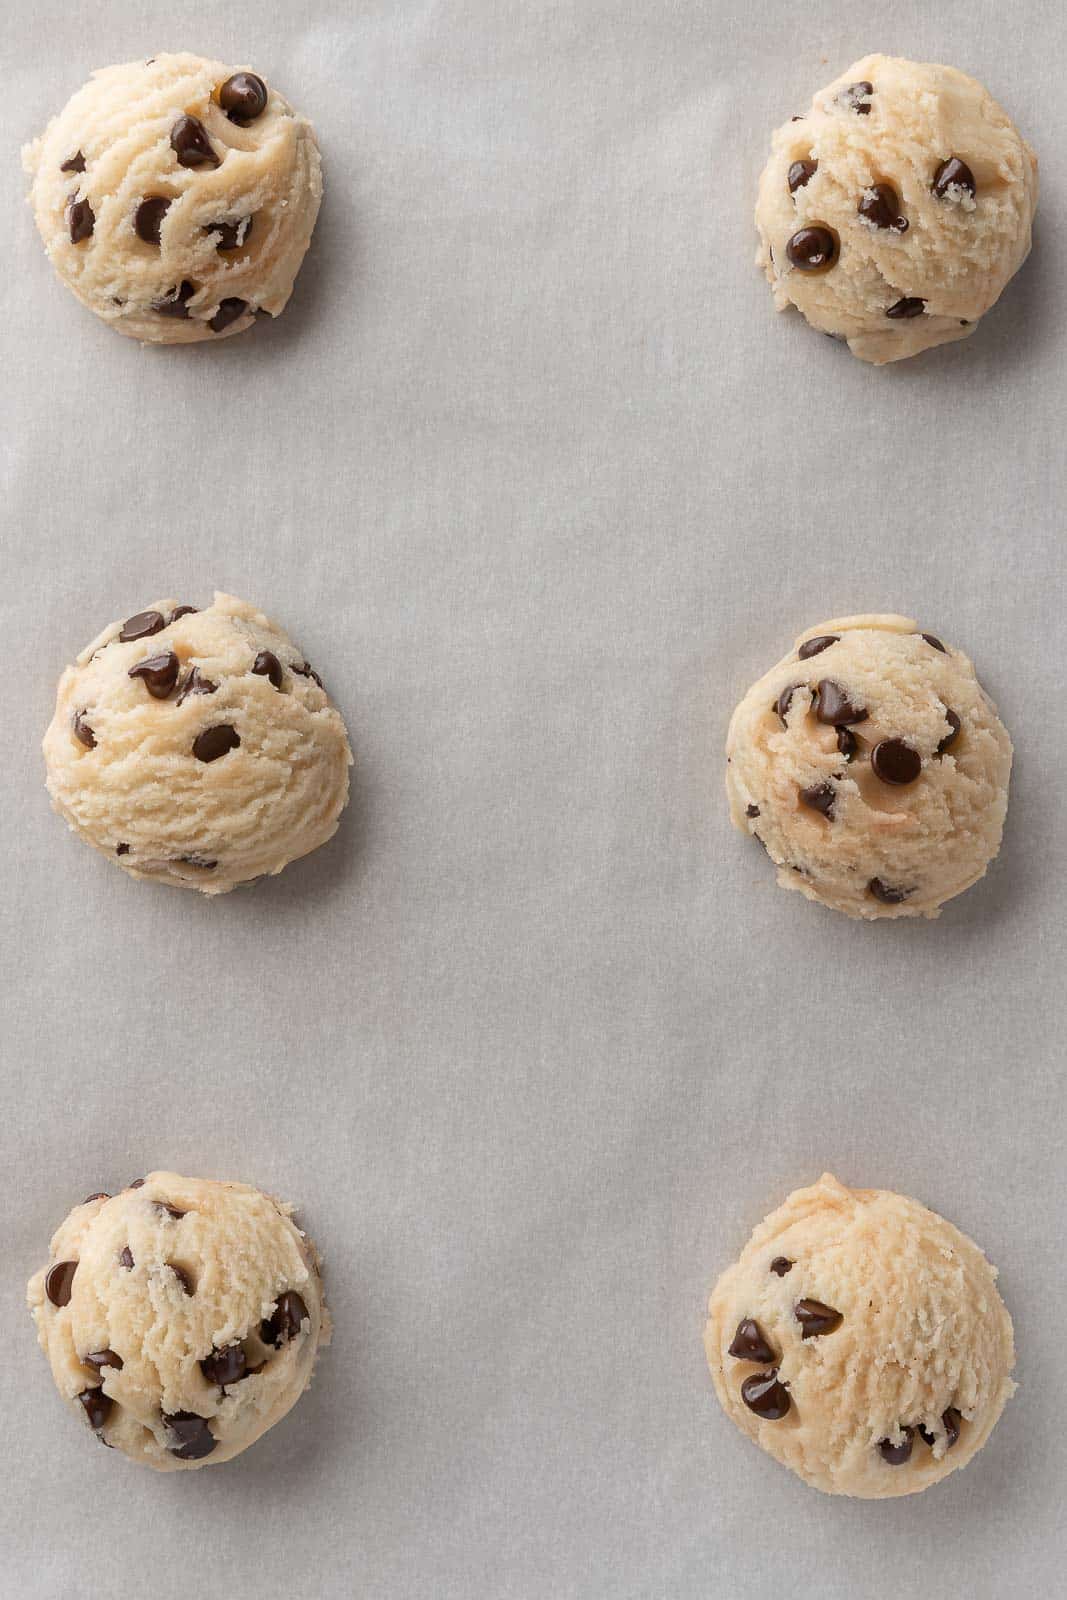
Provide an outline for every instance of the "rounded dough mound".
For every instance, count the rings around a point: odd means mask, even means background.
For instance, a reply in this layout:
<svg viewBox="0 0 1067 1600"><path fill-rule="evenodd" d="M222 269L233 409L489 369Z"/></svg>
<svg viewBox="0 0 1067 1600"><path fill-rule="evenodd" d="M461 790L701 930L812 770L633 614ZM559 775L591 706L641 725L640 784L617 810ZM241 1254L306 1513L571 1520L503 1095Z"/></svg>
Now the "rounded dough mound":
<svg viewBox="0 0 1067 1600"><path fill-rule="evenodd" d="M310 1382L317 1352L331 1335L315 1247L291 1220L291 1208L244 1184L185 1178L171 1172L156 1172L113 1197L98 1195L75 1207L51 1240L50 1261L28 1284L28 1302L60 1395L105 1442L140 1463L162 1471L218 1464L240 1453L287 1413Z"/></svg>
<svg viewBox="0 0 1067 1600"><path fill-rule="evenodd" d="M330 839L347 800L351 752L342 718L290 637L252 606L219 592L210 607L176 616L171 598L104 630L60 677L55 714L44 738L47 784L55 808L87 841L132 875L216 895L263 875L274 874ZM162 663L153 694L137 669L156 660ZM142 634L124 642L123 631Z"/></svg>
<svg viewBox="0 0 1067 1600"><path fill-rule="evenodd" d="M1028 256L1038 192L1037 157L1007 115L978 82L953 68L870 54L815 96L809 111L776 130L769 159L761 177L756 212L760 241L757 259L772 286L777 310L794 304L815 328L847 341L853 355L879 366L971 334ZM801 270L790 261L789 242L798 230L822 225L840 241L836 264L820 273ZM955 158L969 169L975 188L948 181L960 168L948 169L940 198L932 189L943 164ZM889 184L900 203L879 208L872 187ZM790 193L790 171L799 162L818 164L809 176L798 170ZM864 200L886 226L859 214Z"/></svg>
<svg viewBox="0 0 1067 1600"><path fill-rule="evenodd" d="M744 1433L810 1485L826 1492L869 1498L895 1497L920 1491L969 1462L986 1441L1015 1385L1009 1375L1014 1363L1012 1322L996 1288L996 1271L972 1242L947 1221L907 1197L883 1190L850 1190L826 1173L815 1186L795 1191L756 1228L737 1262L722 1274L711 1296L704 1344L722 1408ZM741 1398L742 1383L774 1369L789 1398L788 1411L775 1419L758 1416ZM819 1302L805 1337L795 1309L805 1301ZM744 1321L756 1324L740 1341L741 1355L729 1354ZM755 1335L768 1347L751 1358Z"/></svg>
<svg viewBox="0 0 1067 1600"><path fill-rule="evenodd" d="M315 225L322 194L321 163L313 129L269 83L265 110L244 124L231 120L218 103L219 88L238 70L191 54L162 54L149 61L135 61L98 70L23 155L33 180L30 198L40 235L57 274L84 304L119 332L149 343L179 343L214 339L251 327L258 309L277 317L286 305ZM181 165L170 140L176 122L187 115L198 120L219 164ZM134 225L143 202L152 199L170 202L158 226L158 242L140 237Z"/></svg>
<svg viewBox="0 0 1067 1600"><path fill-rule="evenodd" d="M1011 741L965 654L919 632L913 620L893 615L863 615L825 622L801 635L792 651L753 685L734 712L727 739L727 788L734 825L759 840L778 867L778 883L856 918L937 916L942 904L980 879L1000 847L1012 757Z"/></svg>

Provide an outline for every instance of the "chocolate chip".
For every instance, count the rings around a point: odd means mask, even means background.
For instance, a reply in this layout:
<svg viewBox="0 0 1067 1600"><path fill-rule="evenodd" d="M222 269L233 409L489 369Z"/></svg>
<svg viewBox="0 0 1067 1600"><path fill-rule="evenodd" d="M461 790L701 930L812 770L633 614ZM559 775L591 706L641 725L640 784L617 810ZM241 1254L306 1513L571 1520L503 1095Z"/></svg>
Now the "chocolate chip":
<svg viewBox="0 0 1067 1600"><path fill-rule="evenodd" d="M805 1298L798 1301L794 1308L794 1313L801 1326L803 1340L832 1333L844 1319L840 1312L814 1299Z"/></svg>
<svg viewBox="0 0 1067 1600"><path fill-rule="evenodd" d="M47 1297L54 1306L61 1308L68 1304L71 1298L73 1278L78 1264L74 1261L66 1260L55 1263L47 1272L44 1286Z"/></svg>
<svg viewBox="0 0 1067 1600"><path fill-rule="evenodd" d="M129 1189L136 1189L144 1186L146 1180L143 1176L131 1181L126 1187Z"/></svg>
<svg viewBox="0 0 1067 1600"><path fill-rule="evenodd" d="M85 158L81 150L78 150L74 156L61 163L60 170L64 172L70 172L81 173L86 170Z"/></svg>
<svg viewBox="0 0 1067 1600"><path fill-rule="evenodd" d="M871 109L870 98L873 94L873 85L868 81L864 80L851 84L839 93L836 98L839 105L844 109L852 111L859 115L869 115Z"/></svg>
<svg viewBox="0 0 1067 1600"><path fill-rule="evenodd" d="M857 213L875 227L881 229L891 229L899 233L905 233L909 226L908 220L901 213L900 197L893 185L885 182L870 185L862 194Z"/></svg>
<svg viewBox="0 0 1067 1600"><path fill-rule="evenodd" d="M797 270L811 274L827 271L835 265L839 254L839 242L836 234L824 224L816 223L802 228L792 235L787 244L786 251L789 261Z"/></svg>
<svg viewBox="0 0 1067 1600"><path fill-rule="evenodd" d="M111 1367L121 1371L124 1364L122 1358L109 1348L89 1353L81 1358L83 1363L92 1367L99 1371L105 1367Z"/></svg>
<svg viewBox="0 0 1067 1600"><path fill-rule="evenodd" d="M203 123L192 115L182 115L175 122L171 130L170 143L180 166L187 168L197 168L208 164L217 168L220 164L220 159L213 148Z"/></svg>
<svg viewBox="0 0 1067 1600"><path fill-rule="evenodd" d="M784 1385L778 1381L777 1369L766 1373L754 1374L744 1380L740 1388L741 1397L745 1405L763 1420L779 1420L786 1416L791 1406L790 1397Z"/></svg>
<svg viewBox="0 0 1067 1600"><path fill-rule="evenodd" d="M116 845L116 856L123 856L129 854L130 850L129 843L121 842Z"/></svg>
<svg viewBox="0 0 1067 1600"><path fill-rule="evenodd" d="M151 1203L156 1207L156 1209L167 1216L172 1220L178 1221L185 1216L186 1212L163 1201L155 1200Z"/></svg>
<svg viewBox="0 0 1067 1600"><path fill-rule="evenodd" d="M834 680L824 679L817 686L814 699L814 709L817 719L824 724L835 726L859 723L867 719L869 715L867 709L853 704L844 688Z"/></svg>
<svg viewBox="0 0 1067 1600"><path fill-rule="evenodd" d="M104 1427L110 1415L114 1403L110 1396L106 1395L100 1387L83 1390L77 1397L84 1409L93 1430L98 1431Z"/></svg>
<svg viewBox="0 0 1067 1600"><path fill-rule="evenodd" d="M743 1319L738 1325L728 1349L728 1354L735 1358L758 1362L764 1364L774 1362L775 1354L758 1322L752 1319Z"/></svg>
<svg viewBox="0 0 1067 1600"><path fill-rule="evenodd" d="M882 740L875 746L871 755L871 766L877 778L888 784L903 786L913 783L920 775L922 768L922 758L916 750L901 739Z"/></svg>
<svg viewBox="0 0 1067 1600"><path fill-rule="evenodd" d="M825 650L835 643L839 641L840 635L824 635L811 638L803 642L798 650L798 657L804 660L809 659Z"/></svg>
<svg viewBox="0 0 1067 1600"><path fill-rule="evenodd" d="M746 808L746 818L753 819L759 817L760 813L760 808L753 804L749 804Z"/></svg>
<svg viewBox="0 0 1067 1600"><path fill-rule="evenodd" d="M952 710L946 707L945 712L945 720L949 723L950 732L939 743L936 749L936 753L939 757L944 754L956 740L962 728L961 718Z"/></svg>
<svg viewBox="0 0 1067 1600"><path fill-rule="evenodd" d="M180 862L196 869L205 870L212 870L217 867L218 863L217 859L208 858L204 856L195 854L179 857Z"/></svg>
<svg viewBox="0 0 1067 1600"><path fill-rule="evenodd" d="M134 615L126 620L118 636L119 642L131 642L156 634L165 627L165 619L159 611L149 610Z"/></svg>
<svg viewBox="0 0 1067 1600"><path fill-rule="evenodd" d="M947 653L946 647L940 639L928 633L922 633L920 636L935 649L942 653Z"/></svg>
<svg viewBox="0 0 1067 1600"><path fill-rule="evenodd" d="M836 730L836 740L839 751L848 762L852 760L858 748L858 741L855 735L845 726L839 726Z"/></svg>
<svg viewBox="0 0 1067 1600"><path fill-rule="evenodd" d="M128 670L129 678L141 678L151 696L158 699L165 699L172 693L177 683L180 667L179 659L173 651L167 651L160 654L148 657Z"/></svg>
<svg viewBox="0 0 1067 1600"><path fill-rule="evenodd" d="M145 242L158 247L160 243L160 232L161 224L172 203L170 199L154 195L143 200L138 207L134 219L134 229L138 237Z"/></svg>
<svg viewBox="0 0 1067 1600"><path fill-rule="evenodd" d="M194 1289L189 1277L184 1269L172 1263L167 1263L171 1271L177 1279L185 1295L191 1297L194 1293Z"/></svg>
<svg viewBox="0 0 1067 1600"><path fill-rule="evenodd" d="M882 879L875 877L868 882L868 891L874 898L887 905L897 905L906 900L913 891L910 889L893 887L885 883Z"/></svg>
<svg viewBox="0 0 1067 1600"><path fill-rule="evenodd" d="M309 663L305 662L299 665L293 665L290 670L295 674L308 677L314 681L320 688L324 690L324 685L322 679L311 667Z"/></svg>
<svg viewBox="0 0 1067 1600"><path fill-rule="evenodd" d="M189 318L188 302L196 292L196 285L188 280L184 280L171 295L153 304L152 308L157 314L182 319Z"/></svg>
<svg viewBox="0 0 1067 1600"><path fill-rule="evenodd" d="M95 216L88 199L71 200L68 215L70 238L72 243L82 242L92 236L95 225Z"/></svg>
<svg viewBox="0 0 1067 1600"><path fill-rule="evenodd" d="M787 725L787 716L795 691L805 686L801 684L792 684L783 689L776 700L774 709L783 725Z"/></svg>
<svg viewBox="0 0 1067 1600"><path fill-rule="evenodd" d="M173 1455L182 1460L200 1459L207 1456L215 1449L217 1441L211 1432L206 1418L187 1411L181 1411L171 1414L163 1413L163 1421L180 1442L170 1448Z"/></svg>
<svg viewBox="0 0 1067 1600"><path fill-rule="evenodd" d="M192 751L194 757L205 764L214 762L240 746L241 740L234 727L229 724L218 724L204 730L193 740Z"/></svg>
<svg viewBox="0 0 1067 1600"><path fill-rule="evenodd" d="M916 297L902 297L886 310L886 317L895 320L904 319L911 319L922 315L925 309L926 300Z"/></svg>
<svg viewBox="0 0 1067 1600"><path fill-rule="evenodd" d="M263 1321L260 1328L260 1336L264 1344L278 1347L296 1337L301 1329L302 1320L309 1318L307 1308L301 1296L294 1291L285 1291L279 1298L271 1317Z"/></svg>
<svg viewBox="0 0 1067 1600"><path fill-rule="evenodd" d="M268 91L264 82L257 74L242 71L233 75L220 86L218 93L218 103L230 120L240 126L244 126L259 117L266 108L268 99Z"/></svg>
<svg viewBox="0 0 1067 1600"><path fill-rule="evenodd" d="M800 188L805 187L818 169L818 161L810 159L800 159L792 163L788 172L788 185L789 191L792 195Z"/></svg>
<svg viewBox="0 0 1067 1600"><path fill-rule="evenodd" d="M187 697L194 695L209 695L217 692L218 684L202 675L199 669L195 666L190 669L183 683L178 696L177 704L181 705Z"/></svg>
<svg viewBox="0 0 1067 1600"><path fill-rule="evenodd" d="M72 718L72 730L74 735L87 749L95 749L97 741L93 730L85 720L85 711L77 711Z"/></svg>
<svg viewBox="0 0 1067 1600"><path fill-rule="evenodd" d="M771 1261L770 1266L770 1271L781 1277L785 1276L791 1269L794 1263L791 1259L783 1256L778 1256Z"/></svg>
<svg viewBox="0 0 1067 1600"><path fill-rule="evenodd" d="M258 653L251 669L253 674L266 676L276 690L281 690L283 678L283 673L281 663L275 654L267 649Z"/></svg>
<svg viewBox="0 0 1067 1600"><path fill-rule="evenodd" d="M118 1258L121 1265L127 1270L132 1270L135 1264L131 1249L126 1245L120 1253Z"/></svg>
<svg viewBox="0 0 1067 1600"><path fill-rule="evenodd" d="M198 613L199 608L188 604L184 604L176 607L171 614L168 625L172 624L185 615Z"/></svg>
<svg viewBox="0 0 1067 1600"><path fill-rule="evenodd" d="M959 1440L962 1417L958 1408L950 1407L942 1414L941 1421L946 1433L946 1450L952 1449ZM917 1429L925 1443L932 1447L935 1442L935 1435L920 1423Z"/></svg>
<svg viewBox="0 0 1067 1600"><path fill-rule="evenodd" d="M222 299L215 314L210 320L209 325L215 333L220 333L242 317L248 309L248 302L235 296Z"/></svg>
<svg viewBox="0 0 1067 1600"><path fill-rule="evenodd" d="M799 799L803 805L822 814L829 820L833 820L836 792L831 783L823 783L798 789Z"/></svg>
<svg viewBox="0 0 1067 1600"><path fill-rule="evenodd" d="M900 1430L903 1436L901 1443L894 1443L888 1439L880 1441L877 1447L884 1460L891 1466L896 1466L905 1464L911 1456L915 1429L907 1425Z"/></svg>
<svg viewBox="0 0 1067 1600"><path fill-rule="evenodd" d="M251 234L254 218L249 217L236 221L221 221L204 225L204 231L218 234L219 238L216 247L218 253L233 251L243 247Z"/></svg>
<svg viewBox="0 0 1067 1600"><path fill-rule="evenodd" d="M208 1382L224 1387L237 1382L245 1375L247 1362L244 1352L239 1343L220 1350L214 1350L211 1355L199 1362L200 1368Z"/></svg>
<svg viewBox="0 0 1067 1600"><path fill-rule="evenodd" d="M976 195L976 182L972 171L968 165L958 157L952 156L938 166L931 186L933 195L940 199L948 198L950 189L957 189L967 191L973 199Z"/></svg>
<svg viewBox="0 0 1067 1600"><path fill-rule="evenodd" d="M101 1191L92 1194L87 1197L83 1204L88 1204L98 1200L107 1200L112 1197L106 1192Z"/></svg>

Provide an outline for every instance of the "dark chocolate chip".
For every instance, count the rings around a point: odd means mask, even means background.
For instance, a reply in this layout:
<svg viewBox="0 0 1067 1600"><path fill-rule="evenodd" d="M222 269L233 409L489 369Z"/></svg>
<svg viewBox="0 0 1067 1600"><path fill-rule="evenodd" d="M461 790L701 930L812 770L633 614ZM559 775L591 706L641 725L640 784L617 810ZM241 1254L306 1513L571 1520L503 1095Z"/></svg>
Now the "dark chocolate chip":
<svg viewBox="0 0 1067 1600"><path fill-rule="evenodd" d="M233 251L244 247L252 231L253 219L249 217L236 221L221 221L204 225L204 231L220 235L216 247L219 253Z"/></svg>
<svg viewBox="0 0 1067 1600"><path fill-rule="evenodd" d="M915 318L923 314L926 303L924 299L916 297L902 297L886 310L887 318L898 320Z"/></svg>
<svg viewBox="0 0 1067 1600"><path fill-rule="evenodd" d="M901 213L900 197L893 185L885 182L870 185L862 194L857 213L875 227L881 229L891 229L899 233L905 233L909 226L908 220Z"/></svg>
<svg viewBox="0 0 1067 1600"><path fill-rule="evenodd" d="M798 657L805 660L815 656L839 641L840 635L824 635L814 637L804 641L798 649Z"/></svg>
<svg viewBox="0 0 1067 1600"><path fill-rule="evenodd" d="M728 1354L736 1358L767 1364L774 1361L775 1354L758 1322L752 1319L743 1319L738 1325L728 1349Z"/></svg>
<svg viewBox="0 0 1067 1600"><path fill-rule="evenodd" d="M209 695L217 692L218 684L202 675L199 668L194 666L190 670L182 684L176 704L181 705L188 696L199 695Z"/></svg>
<svg viewBox="0 0 1067 1600"><path fill-rule="evenodd" d="M97 741L93 730L86 721L84 711L77 711L72 718L72 730L74 735L87 749L95 749Z"/></svg>
<svg viewBox="0 0 1067 1600"><path fill-rule="evenodd" d="M46 1274L44 1287L48 1300L59 1309L68 1304L71 1297L73 1280L78 1262L68 1260L53 1263Z"/></svg>
<svg viewBox="0 0 1067 1600"><path fill-rule="evenodd" d="M235 296L222 299L215 314L210 320L209 325L214 333L220 333L240 319L248 310L248 302Z"/></svg>
<svg viewBox="0 0 1067 1600"><path fill-rule="evenodd" d="M858 747L858 741L855 735L846 726L839 726L836 730L836 738L838 749L847 761L852 761Z"/></svg>
<svg viewBox="0 0 1067 1600"><path fill-rule="evenodd" d="M106 1367L111 1367L121 1371L124 1365L122 1358L109 1348L89 1353L82 1357L83 1363L92 1367L99 1371Z"/></svg>
<svg viewBox="0 0 1067 1600"><path fill-rule="evenodd" d="M176 607L171 614L168 625L172 624L185 615L198 613L199 608L187 604L183 604Z"/></svg>
<svg viewBox="0 0 1067 1600"><path fill-rule="evenodd" d="M836 234L824 224L817 223L800 228L788 241L786 251L789 261L797 270L811 274L827 271L835 265L839 254L839 242Z"/></svg>
<svg viewBox="0 0 1067 1600"><path fill-rule="evenodd" d="M834 680L824 679L819 682L815 691L814 704L815 715L820 722L834 726L859 723L867 719L869 714L866 708L857 706L851 702L845 689Z"/></svg>
<svg viewBox="0 0 1067 1600"><path fill-rule="evenodd" d="M166 1263L178 1281L185 1295L190 1297L194 1294L194 1289L189 1277L184 1269L172 1263Z"/></svg>
<svg viewBox="0 0 1067 1600"><path fill-rule="evenodd" d="M60 170L66 172L72 172L81 173L86 170L85 158L80 148L73 157L69 158L61 164Z"/></svg>
<svg viewBox="0 0 1067 1600"><path fill-rule="evenodd" d="M871 752L871 766L875 776L885 783L900 786L908 785L916 781L922 770L922 758L916 750L900 738L880 741Z"/></svg>
<svg viewBox="0 0 1067 1600"><path fill-rule="evenodd" d="M803 806L821 813L829 820L833 820L836 792L832 784L824 782L797 790L799 798Z"/></svg>
<svg viewBox="0 0 1067 1600"><path fill-rule="evenodd" d="M160 301L154 303L152 308L157 314L182 319L189 317L188 302L196 292L196 284L184 279L172 294Z"/></svg>
<svg viewBox="0 0 1067 1600"><path fill-rule="evenodd" d="M302 1321L308 1317L307 1307L301 1296L294 1291L285 1291L279 1298L271 1317L263 1321L260 1328L260 1336L264 1344L278 1347L296 1337L301 1329Z"/></svg>
<svg viewBox="0 0 1067 1600"><path fill-rule="evenodd" d="M86 1389L78 1394L77 1398L83 1406L93 1431L98 1431L104 1427L111 1413L114 1403L110 1396L106 1395L100 1387Z"/></svg>
<svg viewBox="0 0 1067 1600"><path fill-rule="evenodd" d="M803 1340L832 1333L844 1319L840 1312L814 1299L804 1298L795 1303L794 1312L797 1320L801 1325Z"/></svg>
<svg viewBox="0 0 1067 1600"><path fill-rule="evenodd" d="M969 192L972 198L976 196L976 182L972 171L968 165L958 157L952 156L938 166L931 186L933 194L940 199L946 198L950 188L958 188Z"/></svg>
<svg viewBox="0 0 1067 1600"><path fill-rule="evenodd" d="M746 818L753 819L759 817L760 813L760 808L753 804L749 804L746 808Z"/></svg>
<svg viewBox="0 0 1067 1600"><path fill-rule="evenodd" d="M936 750L938 756L943 755L955 741L961 730L962 725L960 717L950 708L945 708L945 718L949 725L950 731L939 743Z"/></svg>
<svg viewBox="0 0 1067 1600"><path fill-rule="evenodd" d="M194 757L205 764L214 762L241 745L240 737L233 725L224 723L212 726L202 731L193 741L192 750Z"/></svg>
<svg viewBox="0 0 1067 1600"><path fill-rule="evenodd" d="M218 92L218 103L229 119L238 125L243 126L259 117L266 108L268 100L268 92L265 82L255 73L243 71L234 74L221 85Z"/></svg>
<svg viewBox="0 0 1067 1600"><path fill-rule="evenodd" d="M200 120L190 115L182 115L175 122L171 130L170 143L180 166L187 168L197 168L204 165L219 166L220 160L211 143L206 129Z"/></svg>
<svg viewBox="0 0 1067 1600"><path fill-rule="evenodd" d="M795 691L805 686L801 684L791 684L781 691L775 703L774 708L781 722L786 726L788 713Z"/></svg>
<svg viewBox="0 0 1067 1600"><path fill-rule="evenodd" d="M900 1430L903 1436L901 1443L894 1443L888 1439L880 1441L877 1447L882 1457L889 1465L894 1466L905 1464L911 1456L915 1430L907 1425Z"/></svg>
<svg viewBox="0 0 1067 1600"><path fill-rule="evenodd" d="M962 1417L959 1409L950 1406L942 1415L941 1420L946 1436L946 1450L952 1449L959 1440ZM919 1423L918 1431L925 1443L932 1448L936 1437L934 1433Z"/></svg>
<svg viewBox="0 0 1067 1600"><path fill-rule="evenodd" d="M121 842L116 845L116 856L123 856L129 854L130 850L129 843Z"/></svg>
<svg viewBox="0 0 1067 1600"><path fill-rule="evenodd" d="M172 1220L178 1221L185 1216L186 1212L164 1201L155 1200L151 1202L156 1208L159 1211L167 1216Z"/></svg>
<svg viewBox="0 0 1067 1600"><path fill-rule="evenodd" d="M310 678L317 684L320 689L324 689L324 684L320 676L311 667L306 661L299 665L293 665L290 670L296 674Z"/></svg>
<svg viewBox="0 0 1067 1600"><path fill-rule="evenodd" d="M180 667L179 659L173 651L167 651L160 654L148 657L128 670L128 676L132 678L141 678L151 697L165 699L172 693L177 683Z"/></svg>
<svg viewBox="0 0 1067 1600"><path fill-rule="evenodd" d="M767 1373L754 1374L744 1380L740 1392L744 1404L759 1417L765 1420L779 1420L785 1417L791 1406L790 1397L784 1385L778 1380L777 1371L773 1370Z"/></svg>
<svg viewBox="0 0 1067 1600"><path fill-rule="evenodd" d="M209 858L202 855L193 854L180 857L180 862L196 869L208 871L217 867L218 863L217 859Z"/></svg>
<svg viewBox="0 0 1067 1600"><path fill-rule="evenodd" d="M118 636L119 642L131 642L156 634L166 626L164 616L156 610L149 610L135 615L126 620Z"/></svg>
<svg viewBox="0 0 1067 1600"><path fill-rule="evenodd" d="M103 1191L99 1191L88 1196L83 1204L91 1203L97 1200L107 1200L111 1198L109 1194Z"/></svg>
<svg viewBox="0 0 1067 1600"><path fill-rule="evenodd" d="M172 1414L163 1413L163 1421L180 1442L175 1446L171 1446L171 1453L183 1460L192 1460L204 1458L215 1449L217 1441L211 1432L206 1418L187 1411L180 1411Z"/></svg>
<svg viewBox="0 0 1067 1600"><path fill-rule="evenodd" d="M121 1265L127 1270L132 1270L134 1266L134 1259L131 1251L129 1247L125 1245L118 1258Z"/></svg>
<svg viewBox="0 0 1067 1600"><path fill-rule="evenodd" d="M266 676L276 690L281 690L283 678L283 673L281 663L275 654L267 649L258 653L251 669L253 674Z"/></svg>
<svg viewBox="0 0 1067 1600"><path fill-rule="evenodd" d="M770 1266L770 1271L780 1277L785 1276L791 1269L794 1263L791 1259L783 1256L778 1256L771 1261Z"/></svg>
<svg viewBox="0 0 1067 1600"><path fill-rule="evenodd" d="M947 653L946 647L940 639L928 633L922 633L920 636L935 649L942 653Z"/></svg>
<svg viewBox="0 0 1067 1600"><path fill-rule="evenodd" d="M134 1189L143 1187L146 1181L145 1177L139 1177L136 1179L131 1181L126 1187L129 1189Z"/></svg>
<svg viewBox="0 0 1067 1600"><path fill-rule="evenodd" d="M794 195L798 188L805 187L818 169L818 161L810 159L800 159L792 163L788 172L788 184L789 192Z"/></svg>
<svg viewBox="0 0 1067 1600"><path fill-rule="evenodd" d="M844 109L852 111L859 115L869 115L871 109L870 98L873 94L873 86L869 81L863 80L850 85L840 92L836 98L839 105Z"/></svg>
<svg viewBox="0 0 1067 1600"><path fill-rule="evenodd" d="M220 1350L214 1350L212 1354L200 1361L200 1368L208 1382L224 1387L237 1382L245 1375L247 1362L244 1352L239 1343Z"/></svg>
<svg viewBox="0 0 1067 1600"><path fill-rule="evenodd" d="M888 885L882 879L875 877L868 882L868 891L874 898L887 905L897 905L906 900L913 891L906 888L899 888Z"/></svg>
<svg viewBox="0 0 1067 1600"><path fill-rule="evenodd" d="M152 196L143 200L138 207L134 219L134 229L138 237L145 242L158 247L160 243L160 230L162 222L172 203L168 197Z"/></svg>
<svg viewBox="0 0 1067 1600"><path fill-rule="evenodd" d="M92 236L95 225L95 216L88 199L71 200L68 215L70 238L72 243L82 242Z"/></svg>

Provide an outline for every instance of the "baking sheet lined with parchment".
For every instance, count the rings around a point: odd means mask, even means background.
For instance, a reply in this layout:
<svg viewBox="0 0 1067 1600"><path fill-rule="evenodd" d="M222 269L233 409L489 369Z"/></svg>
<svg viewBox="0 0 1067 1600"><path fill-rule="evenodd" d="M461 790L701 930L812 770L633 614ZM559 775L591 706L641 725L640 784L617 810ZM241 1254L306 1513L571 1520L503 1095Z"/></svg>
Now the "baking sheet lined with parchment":
<svg viewBox="0 0 1067 1600"><path fill-rule="evenodd" d="M0 183L8 227L0 282L4 803L0 967L4 1006L0 1155L7 1178L1 1383L8 1472L0 1513L6 1587L22 1597L259 1596L278 1584L322 1597L725 1597L1050 1594L1061 1586L1063 1235L1063 680L1064 152L1057 131L1067 19L1044 4L728 4L723 0L366 0L286 6L10 0L0 24L7 101ZM996 1262L1016 1328L1020 1390L974 1465L919 1498L867 1504L819 1497L742 1439L718 1410L700 1346L707 1290L765 1211L827 1167L846 1182L911 1193L964 1228ZM214 902L125 879L49 813L39 749L61 667L106 623L169 593L200 604L217 585L275 615L318 666L347 719L356 756L353 801L335 841L279 878ZM295 1200L322 1250L337 1332L306 1398L247 1455L221 1469L157 1478L97 1449L58 1402L22 1300L72 1201L156 1166L250 1181ZM759 847L729 829L721 749L732 705L805 626L868 609L901 611L971 654L1017 746L1005 844L988 877L932 923L858 926L779 890ZM53 278L32 225L18 153L94 67L167 48L253 65L314 120L323 146L327 198L310 253L285 316L216 347L144 350L98 324ZM772 307L753 259L751 208L771 129L869 50L951 62L983 80L1039 151L1043 184L1033 257L973 339L878 372Z"/></svg>

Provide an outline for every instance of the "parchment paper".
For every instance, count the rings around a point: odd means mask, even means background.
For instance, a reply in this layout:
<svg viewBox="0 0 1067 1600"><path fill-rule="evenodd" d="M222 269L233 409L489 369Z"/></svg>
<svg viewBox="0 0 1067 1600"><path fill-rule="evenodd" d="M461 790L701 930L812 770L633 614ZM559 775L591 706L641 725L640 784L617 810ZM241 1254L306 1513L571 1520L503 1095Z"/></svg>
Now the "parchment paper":
<svg viewBox="0 0 1067 1600"><path fill-rule="evenodd" d="M14 1597L501 1597L1044 1596L1063 1586L1064 1364L1064 419L1067 402L1063 109L1067 14L1043 1L788 5L767 0L369 0L291 5L9 0L3 11L2 334L3 1024L3 1592ZM718 1411L700 1347L706 1292L765 1210L821 1171L918 1196L973 1234L1000 1267L1019 1342L1019 1393L975 1465L920 1498L869 1505L819 1497L743 1440ZM277 879L215 903L129 881L69 835L47 806L39 748L60 669L103 624L169 592L203 603L216 585L252 599L290 628L342 704L357 754L355 800L332 846ZM338 1336L299 1408L239 1463L160 1479L96 1448L59 1404L23 1305L24 1284L70 1203L155 1166L250 1180L294 1200L324 1252ZM988 878L933 923L860 927L778 890L763 855L728 827L720 748L732 704L804 626L855 610L903 610L971 652L1017 743L1005 849ZM216 347L145 351L99 325L52 277L31 222L17 153L94 67L167 47L254 63L318 124L328 193L314 245L284 318ZM879 373L773 308L752 259L751 207L771 128L869 49L950 61L984 79L1040 150L1044 191L1033 258L975 338Z"/></svg>

